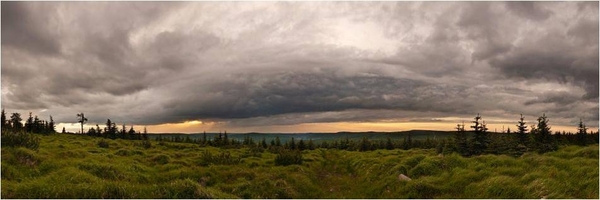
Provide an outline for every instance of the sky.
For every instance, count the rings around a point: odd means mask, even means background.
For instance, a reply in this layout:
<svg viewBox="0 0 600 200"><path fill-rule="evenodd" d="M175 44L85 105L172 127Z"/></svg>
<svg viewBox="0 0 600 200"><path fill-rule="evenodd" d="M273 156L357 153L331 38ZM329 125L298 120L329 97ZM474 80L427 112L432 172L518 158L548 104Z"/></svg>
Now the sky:
<svg viewBox="0 0 600 200"><path fill-rule="evenodd" d="M492 130L500 131L504 128L515 129L521 113L530 125L545 112L553 130L573 131L581 118L589 127L598 127L599 98L598 2L1 2L1 105L9 113L18 112L25 116L30 112L46 120L50 114L58 124L57 130L78 131L76 113L85 113L89 126L102 125L108 120L121 124L149 127L148 132L280 132L397 131L416 129L451 130L459 123L468 123L479 113Z"/></svg>

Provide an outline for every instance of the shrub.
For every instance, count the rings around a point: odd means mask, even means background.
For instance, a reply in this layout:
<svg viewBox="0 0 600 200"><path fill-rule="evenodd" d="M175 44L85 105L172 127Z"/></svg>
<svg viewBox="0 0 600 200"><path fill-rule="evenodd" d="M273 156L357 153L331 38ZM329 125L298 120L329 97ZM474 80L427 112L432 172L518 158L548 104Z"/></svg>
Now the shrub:
<svg viewBox="0 0 600 200"><path fill-rule="evenodd" d="M284 150L279 152L274 161L276 166L285 166L289 165L298 164L298 165L302 164L302 155L300 151L288 150Z"/></svg>
<svg viewBox="0 0 600 200"><path fill-rule="evenodd" d="M157 156L156 156L152 158L152 161L159 164L164 164L162 165L169 163L170 161L170 157L166 155L162 154Z"/></svg>
<svg viewBox="0 0 600 200"><path fill-rule="evenodd" d="M241 158L239 157L233 157L228 151L222 152L218 155L216 156L211 153L207 151L204 151L201 156L199 164L203 166L207 166L211 164L224 165L233 165L241 163Z"/></svg>
<svg viewBox="0 0 600 200"><path fill-rule="evenodd" d="M108 141L107 141L103 139L101 139L101 140L97 142L97 145L101 148L109 148L109 144Z"/></svg>
<svg viewBox="0 0 600 200"><path fill-rule="evenodd" d="M142 147L146 149L152 148L152 143L148 140L144 140L139 142L134 143L135 147L136 146Z"/></svg>
<svg viewBox="0 0 600 200"><path fill-rule="evenodd" d="M2 131L1 140L1 145L4 147L23 147L31 149L36 150L39 148L40 139L36 136L27 133L22 131L18 132L10 131Z"/></svg>

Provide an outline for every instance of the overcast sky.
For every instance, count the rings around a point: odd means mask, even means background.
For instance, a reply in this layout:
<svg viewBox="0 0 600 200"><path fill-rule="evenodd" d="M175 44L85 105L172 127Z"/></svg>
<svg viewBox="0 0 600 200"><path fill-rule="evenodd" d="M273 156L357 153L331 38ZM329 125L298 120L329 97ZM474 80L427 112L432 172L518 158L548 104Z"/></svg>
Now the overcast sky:
<svg viewBox="0 0 600 200"><path fill-rule="evenodd" d="M48 114L61 123L74 123L78 112L84 112L92 125L105 123L107 118L118 123L152 126L161 131L169 128L178 132L216 131L221 130L275 132L334 131L338 129L367 130L393 130L395 125L404 124L404 130L430 125L445 123L448 130L458 122L469 119L479 113L489 122L514 127L521 112L530 122L545 112L554 127L576 125L581 117L589 126L597 127L599 99L598 2L209 2L1 2L2 107L9 112L33 113L47 119Z"/></svg>

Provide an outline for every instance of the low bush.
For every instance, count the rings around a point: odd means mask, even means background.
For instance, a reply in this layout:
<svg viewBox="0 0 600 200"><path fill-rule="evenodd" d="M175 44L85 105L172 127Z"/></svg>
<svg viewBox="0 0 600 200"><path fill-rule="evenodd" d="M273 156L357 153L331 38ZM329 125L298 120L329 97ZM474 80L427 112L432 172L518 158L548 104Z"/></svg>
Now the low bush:
<svg viewBox="0 0 600 200"><path fill-rule="evenodd" d="M109 148L109 144L108 141L104 140L105 139L101 139L101 140L97 142L97 146L101 148Z"/></svg>
<svg viewBox="0 0 600 200"><path fill-rule="evenodd" d="M239 157L233 157L229 152L229 151L222 152L218 155L216 155L216 156L211 153L207 151L204 151L201 156L200 159L199 164L203 166L207 166L211 164L222 165L233 165L241 163L241 158Z"/></svg>
<svg viewBox="0 0 600 200"><path fill-rule="evenodd" d="M283 150L278 153L274 161L275 165L282 166L292 165L296 164L301 165L302 163L302 155L300 151L288 150Z"/></svg>
<svg viewBox="0 0 600 200"><path fill-rule="evenodd" d="M156 156L152 158L152 161L159 164L164 164L162 165L169 163L170 161L170 157L166 155L162 154L157 156Z"/></svg>
<svg viewBox="0 0 600 200"><path fill-rule="evenodd" d="M25 131L12 131L4 130L6 131L2 131L1 138L1 145L4 147L23 147L31 149L36 150L39 148L40 139L36 136L32 134L24 132Z"/></svg>
<svg viewBox="0 0 600 200"><path fill-rule="evenodd" d="M152 147L152 143L148 140L143 140L139 142L135 142L134 145L137 146L147 149L153 148Z"/></svg>

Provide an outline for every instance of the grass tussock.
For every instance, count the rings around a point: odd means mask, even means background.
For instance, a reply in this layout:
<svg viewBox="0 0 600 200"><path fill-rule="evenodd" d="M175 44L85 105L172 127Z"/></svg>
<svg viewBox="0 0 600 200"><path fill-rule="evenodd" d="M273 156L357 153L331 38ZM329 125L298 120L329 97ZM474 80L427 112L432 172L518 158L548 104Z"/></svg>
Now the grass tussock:
<svg viewBox="0 0 600 200"><path fill-rule="evenodd" d="M298 151L274 151L260 148L224 149L191 144L181 144L166 142L157 143L138 141L96 139L79 136L57 134L39 137L38 148L26 145L5 145L3 138L1 170L2 186L2 198L250 198L477 198L598 198L598 145L584 146L562 146L558 151L541 154L530 151L519 156L497 155L488 155L465 157L455 154L439 155L434 149L380 150L362 152L331 149L322 149ZM400 180L400 174L407 176L412 180Z"/></svg>

